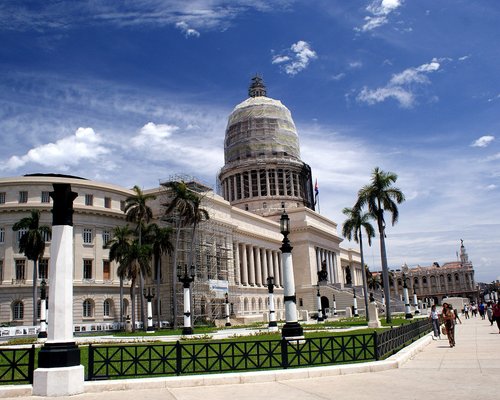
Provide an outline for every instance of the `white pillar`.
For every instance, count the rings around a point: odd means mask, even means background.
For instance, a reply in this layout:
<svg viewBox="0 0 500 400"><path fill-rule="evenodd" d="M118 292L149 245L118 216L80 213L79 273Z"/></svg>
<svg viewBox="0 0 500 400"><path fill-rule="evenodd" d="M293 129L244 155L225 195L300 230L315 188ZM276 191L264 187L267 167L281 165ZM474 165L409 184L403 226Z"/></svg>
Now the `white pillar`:
<svg viewBox="0 0 500 400"><path fill-rule="evenodd" d="M317 322L319 323L324 321L322 314L321 299L319 288L318 286L317 294L316 299L317 297L317 307L318 313Z"/></svg>
<svg viewBox="0 0 500 400"><path fill-rule="evenodd" d="M256 265L255 263L256 281L256 286L262 286L262 273L261 254L261 250L259 247L255 247Z"/></svg>
<svg viewBox="0 0 500 400"><path fill-rule="evenodd" d="M274 296L273 292L269 292L269 322L268 329L271 333L272 332L278 331L277 321L276 317L274 301Z"/></svg>
<svg viewBox="0 0 500 400"><path fill-rule="evenodd" d="M191 317L190 308L190 287L185 287L183 288L184 298L184 323L183 334L188 334L192 333L191 320L190 315Z"/></svg>
<svg viewBox="0 0 500 400"><path fill-rule="evenodd" d="M410 319L413 317L411 313L409 297L408 292L408 288L404 286L403 293L405 305L405 317L406 319Z"/></svg>
<svg viewBox="0 0 500 400"><path fill-rule="evenodd" d="M420 314L419 305L417 297L417 295L415 292L413 295L413 302L415 309L415 315L416 315Z"/></svg>
<svg viewBox="0 0 500 400"><path fill-rule="evenodd" d="M242 246L242 284L246 286L250 285L249 284L248 279L248 262L247 249L247 245L243 243Z"/></svg>
<svg viewBox="0 0 500 400"><path fill-rule="evenodd" d="M353 311L354 317L358 317L359 316L358 312L357 299L355 294L354 293L353 300Z"/></svg>

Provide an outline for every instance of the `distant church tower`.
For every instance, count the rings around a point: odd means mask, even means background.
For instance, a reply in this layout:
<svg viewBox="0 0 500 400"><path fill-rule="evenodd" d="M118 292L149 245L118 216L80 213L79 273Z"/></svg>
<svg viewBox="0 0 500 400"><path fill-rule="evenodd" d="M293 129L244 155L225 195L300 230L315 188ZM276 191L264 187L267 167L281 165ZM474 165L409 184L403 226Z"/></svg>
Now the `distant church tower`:
<svg viewBox="0 0 500 400"><path fill-rule="evenodd" d="M292 208L305 206L314 210L314 202L312 180L310 167L301 161L298 135L290 112L280 101L268 97L263 80L258 76L254 76L251 81L248 94L249 98L236 106L229 117L225 135L224 153L226 162L219 175L222 196L234 206L263 216L277 214L285 207Z"/></svg>

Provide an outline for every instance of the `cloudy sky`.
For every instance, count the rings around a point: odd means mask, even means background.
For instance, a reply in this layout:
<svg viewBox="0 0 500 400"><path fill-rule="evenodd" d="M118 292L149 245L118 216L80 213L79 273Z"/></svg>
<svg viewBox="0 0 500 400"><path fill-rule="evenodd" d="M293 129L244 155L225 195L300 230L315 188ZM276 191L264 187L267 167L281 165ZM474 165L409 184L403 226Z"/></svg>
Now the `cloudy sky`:
<svg viewBox="0 0 500 400"><path fill-rule="evenodd" d="M320 188L320 211L343 226L342 208L353 205L360 187L368 183L374 166L398 174L397 186L407 195L400 207L400 222L387 228L387 248L390 268L455 261L462 238L479 280L488 282L500 276L500 46L500 5L497 0L352 0L140 0L117 2L94 0L74 2L5 0L0 5L0 176L6 177L38 172L66 173L130 187L136 184L147 189L177 173L192 175L215 187L217 172L223 165L223 141L227 118L234 106L246 98L250 78L257 73L264 77L269 96L280 100L291 110L299 132L302 159L311 166ZM366 261L374 271L380 267L378 239L366 251ZM356 243L343 242L345 247L357 247Z"/></svg>

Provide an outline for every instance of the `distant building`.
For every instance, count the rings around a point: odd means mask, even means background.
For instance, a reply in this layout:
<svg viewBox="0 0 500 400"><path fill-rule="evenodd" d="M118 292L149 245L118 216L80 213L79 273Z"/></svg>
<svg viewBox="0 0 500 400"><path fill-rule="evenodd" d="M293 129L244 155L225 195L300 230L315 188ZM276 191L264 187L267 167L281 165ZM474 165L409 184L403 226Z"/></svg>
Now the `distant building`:
<svg viewBox="0 0 500 400"><path fill-rule="evenodd" d="M403 293L403 274L407 279L407 284L410 296L415 292L418 299L424 302L434 304L442 304L443 298L448 297L462 297L467 298L471 301L477 301L478 292L474 277L474 271L472 263L469 259L463 241L461 241L460 250L460 260L450 262L440 265L436 262L431 266L424 267L420 266L409 268L404 264L401 270L392 271L393 275L393 285L391 285L391 295L398 297Z"/></svg>

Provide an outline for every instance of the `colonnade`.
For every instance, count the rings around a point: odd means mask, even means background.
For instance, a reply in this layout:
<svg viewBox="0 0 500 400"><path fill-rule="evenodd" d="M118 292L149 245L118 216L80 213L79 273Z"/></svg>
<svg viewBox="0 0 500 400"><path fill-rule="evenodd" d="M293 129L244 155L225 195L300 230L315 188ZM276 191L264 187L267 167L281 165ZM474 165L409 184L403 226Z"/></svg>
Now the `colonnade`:
<svg viewBox="0 0 500 400"><path fill-rule="evenodd" d="M237 285L262 287L266 286L268 276L274 277L274 284L278 287L283 287L283 277L281 265L281 254L278 249L274 250L260 247L256 245L236 242L233 244L235 254L234 258L235 262L235 282Z"/></svg>
<svg viewBox="0 0 500 400"><path fill-rule="evenodd" d="M335 283L340 282L338 275L337 266L337 262L336 253L332 251L318 247L315 248L316 255L316 259L317 271L320 271L322 266L322 262L326 262L326 269L328 273L328 283Z"/></svg>
<svg viewBox="0 0 500 400"><path fill-rule="evenodd" d="M273 196L280 196L303 197L299 172L287 169L262 169L258 170L252 170L234 174L224 179L222 185L224 198L229 201L234 201L247 198Z"/></svg>

